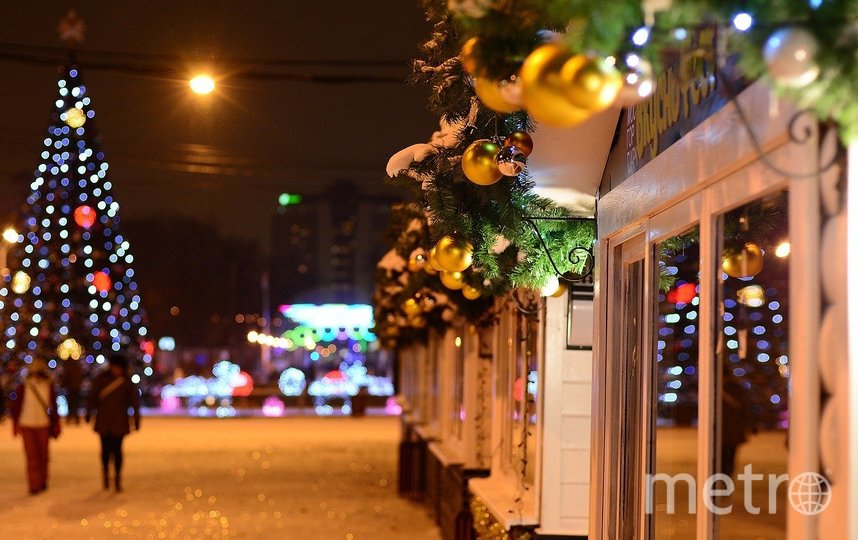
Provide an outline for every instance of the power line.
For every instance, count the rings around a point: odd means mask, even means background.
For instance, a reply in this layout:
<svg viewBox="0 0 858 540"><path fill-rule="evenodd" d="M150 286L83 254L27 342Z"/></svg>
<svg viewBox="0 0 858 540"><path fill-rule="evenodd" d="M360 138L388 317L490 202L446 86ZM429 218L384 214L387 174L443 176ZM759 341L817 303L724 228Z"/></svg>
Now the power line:
<svg viewBox="0 0 858 540"><path fill-rule="evenodd" d="M336 85L361 83L404 84L406 73L399 76L367 74L361 73L355 74L307 73L283 70L289 67L354 68L407 68L408 62L397 60L283 59L273 59L246 57L217 57L205 58L176 55L109 51L74 51L74 62L85 69L108 71L146 77L168 77L185 78L186 69L183 65L194 63L217 64L224 73L228 73L227 79L248 80L275 80ZM35 65L54 65L66 63L69 59L70 52L63 48L0 43L0 59Z"/></svg>

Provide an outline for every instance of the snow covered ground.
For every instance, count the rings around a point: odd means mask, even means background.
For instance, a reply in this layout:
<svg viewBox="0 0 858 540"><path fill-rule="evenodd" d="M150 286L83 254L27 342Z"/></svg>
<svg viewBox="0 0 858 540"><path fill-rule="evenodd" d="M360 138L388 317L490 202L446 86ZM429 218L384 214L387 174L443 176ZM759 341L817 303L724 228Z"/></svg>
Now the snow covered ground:
<svg viewBox="0 0 858 540"><path fill-rule="evenodd" d="M251 418L226 419L144 418L142 430L126 438L125 491L119 494L101 490L97 438L89 426L65 427L62 437L52 444L49 491L37 496L27 496L21 440L12 438L9 420L0 425L0 539L98 539L123 537L153 539L233 538L339 540L387 539L434 540L441 537L422 506L396 497L396 460L400 425L394 417L342 418Z"/></svg>

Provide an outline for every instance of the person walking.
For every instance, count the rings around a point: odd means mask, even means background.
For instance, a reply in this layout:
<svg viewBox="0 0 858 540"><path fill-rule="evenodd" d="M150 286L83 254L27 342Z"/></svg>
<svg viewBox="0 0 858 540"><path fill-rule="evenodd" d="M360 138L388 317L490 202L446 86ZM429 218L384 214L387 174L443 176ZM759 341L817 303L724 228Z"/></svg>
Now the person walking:
<svg viewBox="0 0 858 540"><path fill-rule="evenodd" d="M57 438L60 433L60 425L57 410L56 392L46 363L41 359L35 359L27 368L27 374L22 384L18 386L12 406L13 436L22 435L27 465L27 475L30 495L34 495L47 490L49 451L49 437Z"/></svg>
<svg viewBox="0 0 858 540"><path fill-rule="evenodd" d="M90 390L86 418L87 424L95 413L94 429L101 437L101 457L104 489L109 489L109 464L112 459L114 468L114 485L117 492L122 491L121 473L123 461L122 443L124 438L130 431L129 409L133 410L135 431L140 429L139 397L137 388L128 377L128 360L123 355L114 355L109 358L109 369L101 372L95 379Z"/></svg>

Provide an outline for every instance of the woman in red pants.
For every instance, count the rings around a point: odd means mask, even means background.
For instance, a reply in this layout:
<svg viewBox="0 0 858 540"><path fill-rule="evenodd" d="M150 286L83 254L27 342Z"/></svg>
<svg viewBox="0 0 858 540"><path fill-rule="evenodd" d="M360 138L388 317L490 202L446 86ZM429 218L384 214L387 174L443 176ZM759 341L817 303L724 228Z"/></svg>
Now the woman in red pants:
<svg viewBox="0 0 858 540"><path fill-rule="evenodd" d="M60 431L56 395L52 379L46 363L40 359L35 359L27 368L27 374L22 384L17 388L12 406L13 433L16 437L19 433L23 439L27 465L27 474L30 494L35 495L47 489L49 437L57 438Z"/></svg>

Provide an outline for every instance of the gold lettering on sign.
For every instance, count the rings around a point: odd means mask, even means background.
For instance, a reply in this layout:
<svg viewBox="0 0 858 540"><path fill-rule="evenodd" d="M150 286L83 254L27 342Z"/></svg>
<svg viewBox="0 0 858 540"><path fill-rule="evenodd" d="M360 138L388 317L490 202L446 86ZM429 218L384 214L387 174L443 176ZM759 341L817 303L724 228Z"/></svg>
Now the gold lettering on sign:
<svg viewBox="0 0 858 540"><path fill-rule="evenodd" d="M643 159L646 148L650 148L650 160L658 155L661 136L678 122L681 116L686 119L690 116L692 107L700 104L715 88L716 80L712 71L715 64L715 29L707 28L700 31L698 47L680 55L678 67L670 67L659 76L653 96L648 100L634 107L635 129L635 147L638 160Z"/></svg>

